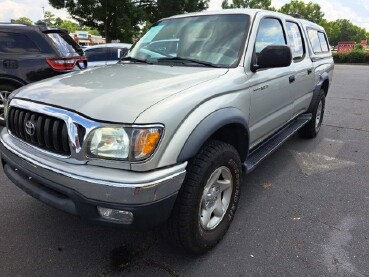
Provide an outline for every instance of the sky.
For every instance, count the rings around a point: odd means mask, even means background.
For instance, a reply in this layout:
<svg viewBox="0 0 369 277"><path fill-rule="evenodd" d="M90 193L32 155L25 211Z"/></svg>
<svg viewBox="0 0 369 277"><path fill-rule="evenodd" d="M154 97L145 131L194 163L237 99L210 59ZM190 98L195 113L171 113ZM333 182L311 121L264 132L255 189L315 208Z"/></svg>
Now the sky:
<svg viewBox="0 0 369 277"><path fill-rule="evenodd" d="M317 3L321 6L327 20L348 19L355 24L365 28L369 31L369 0L334 0L336 1L328 0L302 0L307 3L310 1ZM68 19L69 15L65 10L58 10L54 9L49 5L47 0L0 0L0 22L8 22L12 19L15 19L23 16L28 17L34 21L42 18L43 14L42 7L45 7L45 11L49 11L63 19ZM221 9L222 0L210 0L209 5L209 10L214 10ZM272 6L279 8L284 4L290 2L290 0L272 0Z"/></svg>

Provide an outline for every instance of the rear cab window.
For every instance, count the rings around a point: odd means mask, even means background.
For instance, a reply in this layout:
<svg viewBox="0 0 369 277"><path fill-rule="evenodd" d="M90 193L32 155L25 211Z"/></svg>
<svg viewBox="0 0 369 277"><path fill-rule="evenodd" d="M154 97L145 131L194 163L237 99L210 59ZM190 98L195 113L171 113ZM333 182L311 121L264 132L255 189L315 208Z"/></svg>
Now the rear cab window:
<svg viewBox="0 0 369 277"><path fill-rule="evenodd" d="M314 53L316 54L325 53L329 52L329 48L327 39L325 33L311 28L306 29L308 33L308 37L312 47Z"/></svg>

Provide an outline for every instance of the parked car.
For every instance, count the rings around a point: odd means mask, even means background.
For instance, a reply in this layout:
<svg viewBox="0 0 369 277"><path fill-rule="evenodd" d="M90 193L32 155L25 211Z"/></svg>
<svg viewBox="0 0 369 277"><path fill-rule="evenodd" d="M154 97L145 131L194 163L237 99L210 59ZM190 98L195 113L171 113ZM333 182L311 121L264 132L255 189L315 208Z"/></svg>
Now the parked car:
<svg viewBox="0 0 369 277"><path fill-rule="evenodd" d="M322 27L314 23L271 11L243 9L215 11L169 17L155 23L118 64L44 81L18 90L12 94L7 111L7 128L2 129L0 149L4 172L20 188L41 201L69 213L95 221L118 225L133 229L160 226L168 238L191 253L203 253L215 246L222 238L233 220L239 200L243 171L248 173L296 132L307 138L315 138L321 128L325 107L325 99L331 84L334 65L326 34ZM178 47L175 54L150 47L156 41L173 43L173 38L177 39Z"/></svg>
<svg viewBox="0 0 369 277"><path fill-rule="evenodd" d="M131 48L132 44L122 43L111 43L107 44L103 44L85 47L84 52L88 59L89 67L94 67L113 64L117 63L121 57L122 51L127 52Z"/></svg>
<svg viewBox="0 0 369 277"><path fill-rule="evenodd" d="M24 85L67 72L78 71L87 67L87 60L83 55L83 51L68 34L66 30L51 28L44 26L13 24L8 24L0 23L0 124L4 124L4 102L12 91Z"/></svg>

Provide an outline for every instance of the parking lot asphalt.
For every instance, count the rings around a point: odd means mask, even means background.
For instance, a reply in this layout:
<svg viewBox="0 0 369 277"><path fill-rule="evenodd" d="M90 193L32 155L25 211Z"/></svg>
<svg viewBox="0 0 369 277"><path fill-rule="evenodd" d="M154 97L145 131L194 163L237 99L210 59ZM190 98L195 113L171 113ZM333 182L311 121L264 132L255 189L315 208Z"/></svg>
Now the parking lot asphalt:
<svg viewBox="0 0 369 277"><path fill-rule="evenodd" d="M0 276L369 276L369 66L336 65L333 84L328 95L323 126L317 138L310 140L293 137L249 175L245 176L239 207L233 223L224 239L213 251L198 257L190 256L170 246L154 232L135 232L109 227L95 225L47 206L32 198L12 184L0 169Z"/></svg>

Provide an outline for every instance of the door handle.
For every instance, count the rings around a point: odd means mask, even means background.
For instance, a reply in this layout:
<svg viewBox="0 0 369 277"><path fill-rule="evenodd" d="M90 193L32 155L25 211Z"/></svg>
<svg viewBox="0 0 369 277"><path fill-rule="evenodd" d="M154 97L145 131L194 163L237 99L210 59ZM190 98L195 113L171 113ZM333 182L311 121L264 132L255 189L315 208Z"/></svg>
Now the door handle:
<svg viewBox="0 0 369 277"><path fill-rule="evenodd" d="M312 69L308 69L307 72L309 76L312 72Z"/></svg>
<svg viewBox="0 0 369 277"><path fill-rule="evenodd" d="M289 83L293 83L295 80L295 76L290 76L289 79Z"/></svg>

